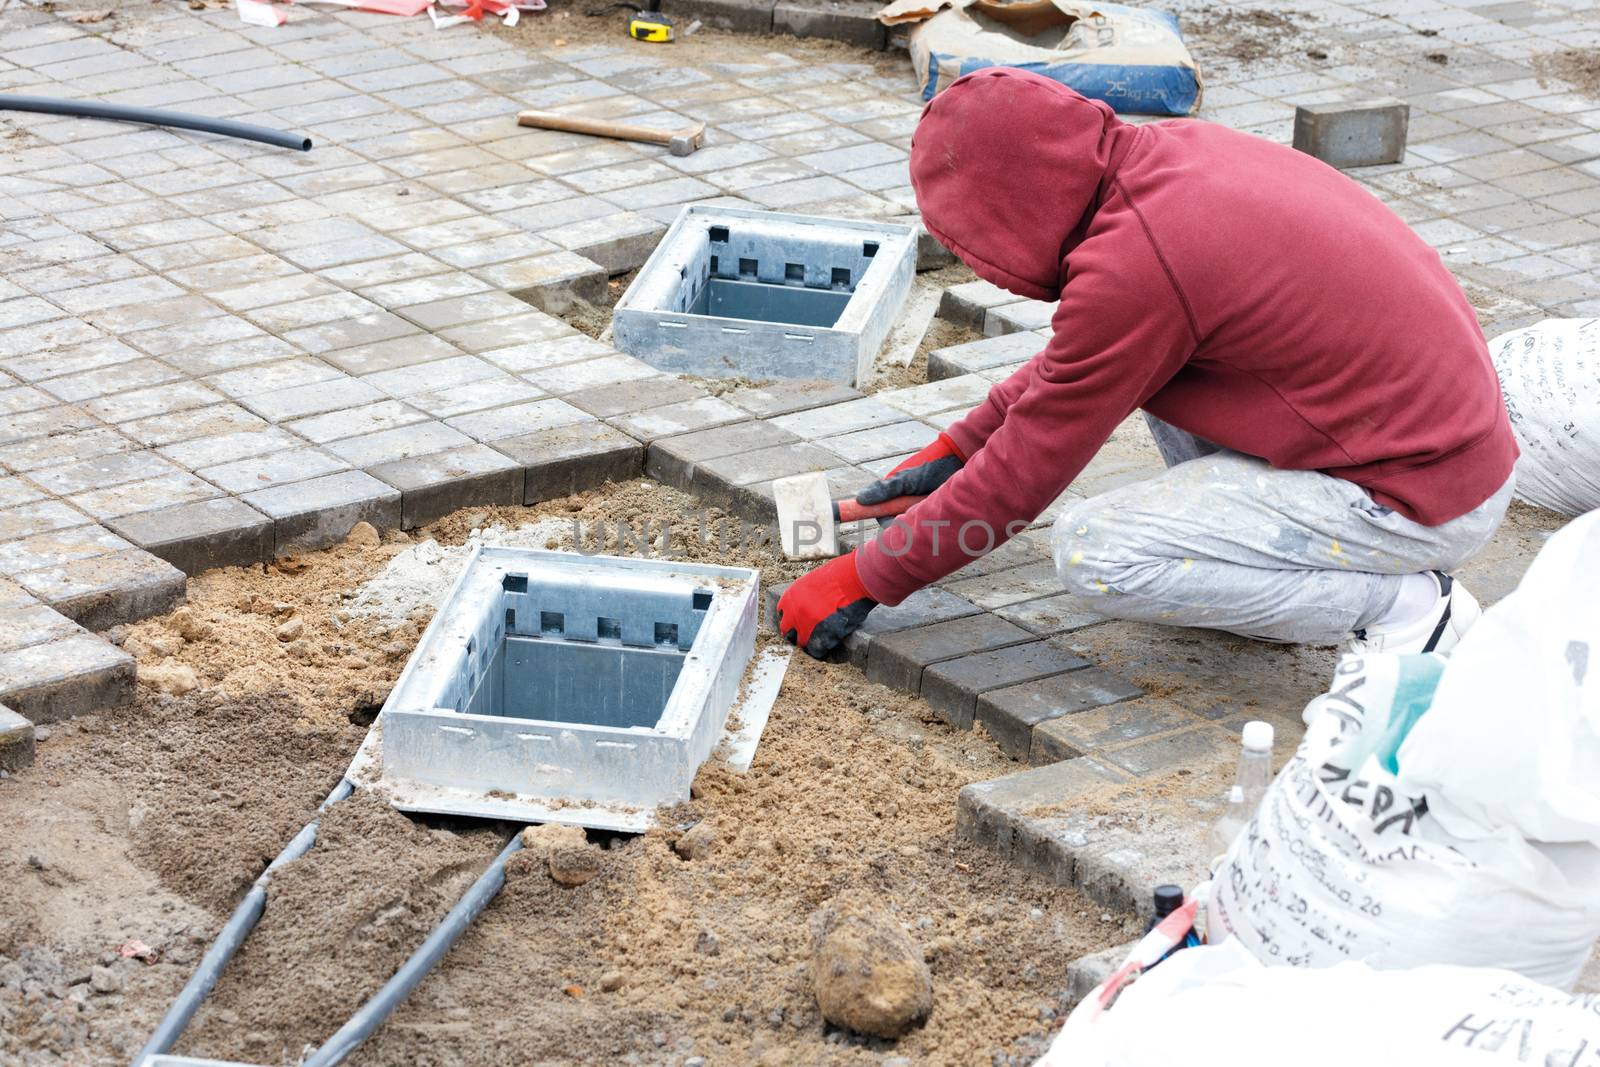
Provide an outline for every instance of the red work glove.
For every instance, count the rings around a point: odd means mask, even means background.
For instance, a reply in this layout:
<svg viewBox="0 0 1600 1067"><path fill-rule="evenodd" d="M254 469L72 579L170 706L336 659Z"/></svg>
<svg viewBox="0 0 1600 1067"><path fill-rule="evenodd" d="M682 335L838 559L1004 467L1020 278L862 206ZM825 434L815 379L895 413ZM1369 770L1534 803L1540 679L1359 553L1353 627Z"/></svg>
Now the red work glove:
<svg viewBox="0 0 1600 1067"><path fill-rule="evenodd" d="M877 605L860 581L857 571L856 554L852 552L835 558L798 579L782 594L777 607L778 631L786 640L798 645L814 658L823 659L864 621L868 613Z"/></svg>
<svg viewBox="0 0 1600 1067"><path fill-rule="evenodd" d="M864 505L873 505L901 496L925 496L933 492L962 467L966 459L948 434L940 432L934 441L898 465L884 478L870 484L856 495L857 502Z"/></svg>

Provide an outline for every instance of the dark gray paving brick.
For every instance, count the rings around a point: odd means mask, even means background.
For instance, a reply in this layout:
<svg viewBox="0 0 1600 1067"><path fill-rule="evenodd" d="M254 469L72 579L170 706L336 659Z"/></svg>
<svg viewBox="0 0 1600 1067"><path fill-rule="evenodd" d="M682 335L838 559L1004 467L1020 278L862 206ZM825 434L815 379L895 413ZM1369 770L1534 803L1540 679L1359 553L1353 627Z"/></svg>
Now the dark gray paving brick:
<svg viewBox="0 0 1600 1067"><path fill-rule="evenodd" d="M657 480L681 488L690 488L697 465L713 459L798 443L798 437L765 421L749 421L658 440L650 445L646 461L646 473Z"/></svg>
<svg viewBox="0 0 1600 1067"><path fill-rule="evenodd" d="M348 471L306 481L277 486L243 495L245 501L275 521L274 554L280 556L315 550L342 541L357 522L365 521L382 531L399 525L401 493L397 490L362 471Z"/></svg>
<svg viewBox="0 0 1600 1067"><path fill-rule="evenodd" d="M1032 729L1042 722L1143 695L1142 689L1098 667L1081 670L991 691L978 698L975 716L1007 754L1018 759L1027 759L1032 750Z"/></svg>
<svg viewBox="0 0 1600 1067"><path fill-rule="evenodd" d="M981 332L985 315L989 309L1018 302L1024 298L1011 293L987 281L978 280L949 287L942 293L937 316Z"/></svg>
<svg viewBox="0 0 1600 1067"><path fill-rule="evenodd" d="M1098 754L1109 761L1115 757L1100 751L1108 747L1197 724L1193 715L1172 701L1156 697L1142 697L1046 721L1034 727L1030 763L1048 763L1088 753Z"/></svg>
<svg viewBox="0 0 1600 1067"><path fill-rule="evenodd" d="M0 770L13 773L29 766L33 763L35 752L35 735L33 723L11 709L0 704Z"/></svg>
<svg viewBox="0 0 1600 1067"><path fill-rule="evenodd" d="M876 18L881 5L865 0L834 0L820 4L812 0L779 0L772 9L772 32L802 37L835 40L875 50L883 50L887 45L886 27Z"/></svg>
<svg viewBox="0 0 1600 1067"><path fill-rule="evenodd" d="M183 600L185 591L185 575L171 564L140 549L127 550L70 561L14 576L17 582L42 601L87 629L102 630L121 623L130 622L165 612Z"/></svg>
<svg viewBox="0 0 1600 1067"><path fill-rule="evenodd" d="M855 389L833 381L796 379L743 388L725 394L724 398L759 418L769 418L859 398L863 395Z"/></svg>
<svg viewBox="0 0 1600 1067"><path fill-rule="evenodd" d="M616 416L652 407L692 400L708 395L702 386L680 378L658 376L647 379L624 381L581 389L565 394L563 400L601 419Z"/></svg>
<svg viewBox="0 0 1600 1067"><path fill-rule="evenodd" d="M486 445L472 444L426 455L405 458L367 468L369 474L401 491L401 527L412 530L466 506L492 504L522 504L524 491L524 468L522 464Z"/></svg>
<svg viewBox="0 0 1600 1067"><path fill-rule="evenodd" d="M494 447L521 465L525 471L523 503L531 504L572 494L612 481L623 481L639 477L642 472L645 450L639 441L597 420L557 427L526 435L497 441Z"/></svg>
<svg viewBox="0 0 1600 1067"><path fill-rule="evenodd" d="M1042 636L1048 636L1070 632L1106 621L1104 616L1082 609L1082 602L1069 594L1063 594L1004 605L995 609L995 614Z"/></svg>
<svg viewBox="0 0 1600 1067"><path fill-rule="evenodd" d="M978 696L988 691L1087 667L1090 661L1047 642L1036 641L972 655L928 666L922 674L921 693L932 709L951 725L968 730L974 720Z"/></svg>
<svg viewBox="0 0 1600 1067"><path fill-rule="evenodd" d="M925 668L934 663L1031 640L1032 634L987 613L876 637L869 646L866 672L869 679L911 693L920 693Z"/></svg>
<svg viewBox="0 0 1600 1067"><path fill-rule="evenodd" d="M1006 335L930 351L928 362L928 377L931 382L1002 366L1031 358L1044 348L1044 339L1030 333L1012 333Z"/></svg>
<svg viewBox="0 0 1600 1067"><path fill-rule="evenodd" d="M247 565L272 558L274 545L274 521L235 497L227 497L191 503L156 511L144 512L109 520L108 527L122 537L191 576L216 567Z"/></svg>
<svg viewBox="0 0 1600 1067"><path fill-rule="evenodd" d="M773 29L773 16L774 0L661 0L660 10L670 15L685 27L694 19L699 18L706 26L730 32L748 34L770 34Z"/></svg>
<svg viewBox="0 0 1600 1067"><path fill-rule="evenodd" d="M964 787L958 795L957 835L995 851L998 855L1058 884L1074 884L1074 855L1061 839L1042 831L1036 824L1048 817L1044 813L1070 806L1075 798L1101 791L1108 785L1132 780L1126 772L1088 756L1024 770Z"/></svg>

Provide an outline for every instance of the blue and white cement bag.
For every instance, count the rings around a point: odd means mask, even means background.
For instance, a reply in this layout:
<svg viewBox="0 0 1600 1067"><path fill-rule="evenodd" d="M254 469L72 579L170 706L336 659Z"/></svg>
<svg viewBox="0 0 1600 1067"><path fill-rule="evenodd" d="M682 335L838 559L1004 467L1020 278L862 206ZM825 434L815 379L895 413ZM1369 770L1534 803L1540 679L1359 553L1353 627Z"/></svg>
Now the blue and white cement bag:
<svg viewBox="0 0 1600 1067"><path fill-rule="evenodd" d="M1028 70L1069 86L1086 97L1103 101L1120 113L1189 116L1200 106L1201 79L1198 67L1185 45L1175 17L1167 13L1116 4L1081 3L1070 0L1022 0L1010 4L987 0L897 0L879 16L890 26L926 18L910 34L909 48L924 100L929 100L961 76L986 67L1003 66Z"/></svg>

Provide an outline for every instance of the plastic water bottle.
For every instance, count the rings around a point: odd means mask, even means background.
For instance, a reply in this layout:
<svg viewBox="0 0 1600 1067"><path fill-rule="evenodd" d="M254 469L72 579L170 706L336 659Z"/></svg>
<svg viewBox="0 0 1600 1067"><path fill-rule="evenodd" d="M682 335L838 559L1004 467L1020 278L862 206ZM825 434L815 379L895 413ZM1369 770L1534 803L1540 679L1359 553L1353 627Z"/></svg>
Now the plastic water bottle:
<svg viewBox="0 0 1600 1067"><path fill-rule="evenodd" d="M1214 870L1235 839L1253 817L1272 779L1272 753L1274 734L1272 725L1263 721L1250 721L1244 726L1240 753L1234 784L1227 794L1225 810L1212 828L1209 839L1209 849L1216 858L1212 865Z"/></svg>

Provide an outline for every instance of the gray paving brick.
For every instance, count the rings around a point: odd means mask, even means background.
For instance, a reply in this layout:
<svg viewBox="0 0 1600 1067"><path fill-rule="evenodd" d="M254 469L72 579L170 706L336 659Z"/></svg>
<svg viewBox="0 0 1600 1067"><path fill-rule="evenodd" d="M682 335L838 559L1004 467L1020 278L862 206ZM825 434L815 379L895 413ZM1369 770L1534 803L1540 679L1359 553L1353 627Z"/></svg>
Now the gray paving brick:
<svg viewBox="0 0 1600 1067"><path fill-rule="evenodd" d="M1105 616L1083 609L1082 602L1068 594L1063 594L1004 605L994 609L997 615L1043 636L1066 633L1105 621Z"/></svg>
<svg viewBox="0 0 1600 1067"><path fill-rule="evenodd" d="M811 440L836 436L874 427L904 421L904 413L870 396L824 407L813 408L773 418L774 424L799 436Z"/></svg>
<svg viewBox="0 0 1600 1067"><path fill-rule="evenodd" d="M396 460L369 467L368 473L401 491L401 526L409 530L424 525L463 507L488 504L521 504L524 500L524 468L519 462L486 445L468 444L439 452Z"/></svg>
<svg viewBox="0 0 1600 1067"><path fill-rule="evenodd" d="M84 631L69 637L0 654L0 701L35 723L50 723L87 712L124 703L131 697L135 670L132 657L104 640Z"/></svg>
<svg viewBox="0 0 1600 1067"><path fill-rule="evenodd" d="M1025 300L989 309L985 315L982 331L987 337L1003 336L1015 333L1026 333L1050 327L1056 308L1054 303L1036 300Z"/></svg>
<svg viewBox="0 0 1600 1067"><path fill-rule="evenodd" d="M64 496L108 486L181 472L181 468L156 453L148 451L129 451L30 472L29 479L53 494Z"/></svg>
<svg viewBox="0 0 1600 1067"><path fill-rule="evenodd" d="M310 551L342 541L357 522L366 521L381 530L399 525L401 495L399 491L361 471L347 471L306 481L287 484L243 494L245 502L275 520L274 555L281 556Z"/></svg>
<svg viewBox="0 0 1600 1067"><path fill-rule="evenodd" d="M121 623L134 621L168 611L185 597L184 574L166 562L138 549L127 550L64 562L41 569L15 575L15 580L32 594L87 629L102 630Z"/></svg>
<svg viewBox="0 0 1600 1067"><path fill-rule="evenodd" d="M35 757L35 735L33 723L9 708L0 704L0 771L14 773L32 765Z"/></svg>
<svg viewBox="0 0 1600 1067"><path fill-rule="evenodd" d="M1024 299L986 281L978 280L949 287L942 293L938 310L938 317L981 331L986 313L989 309L1017 302Z"/></svg>
<svg viewBox="0 0 1600 1067"><path fill-rule="evenodd" d="M838 436L821 438L816 443L850 463L862 463L892 455L904 455L919 450L933 440L937 431L919 422L906 421L885 425Z"/></svg>
<svg viewBox="0 0 1600 1067"><path fill-rule="evenodd" d="M946 588L988 610L994 610L1007 605L1035 599L1061 591L1061 585L1052 561L1047 560L975 577L946 582Z"/></svg>
<svg viewBox="0 0 1600 1067"><path fill-rule="evenodd" d="M671 376L658 376L587 387L563 395L565 401L598 417L605 418L653 407L690 400L707 395L705 389L695 382Z"/></svg>
<svg viewBox="0 0 1600 1067"><path fill-rule="evenodd" d="M748 419L748 413L719 398L708 396L653 408L612 418L608 421L631 436L647 442L660 438L679 435L694 430L711 428Z"/></svg>
<svg viewBox="0 0 1600 1067"><path fill-rule="evenodd" d="M496 441L494 447L522 465L525 471L524 503L531 504L570 495L612 481L623 481L641 476L644 457L644 446L633 438L598 421L586 421Z"/></svg>
<svg viewBox="0 0 1600 1067"><path fill-rule="evenodd" d="M1296 106L1293 130L1293 147L1336 167L1349 168L1400 162L1405 157L1410 107L1399 99L1386 98L1359 102L1344 102Z"/></svg>
<svg viewBox="0 0 1600 1067"><path fill-rule="evenodd" d="M597 264L611 275L619 274L642 265L659 242L666 230L665 225L650 218L630 212L618 212L597 218L575 222L542 231L542 236L565 249Z"/></svg>
<svg viewBox="0 0 1600 1067"><path fill-rule="evenodd" d="M1130 769L1104 750L1109 747L1198 724L1194 716L1173 701L1155 697L1139 698L1043 722L1035 726L1029 760L1034 763L1046 763L1090 753L1105 761Z"/></svg>
<svg viewBox="0 0 1600 1067"><path fill-rule="evenodd" d="M546 399L457 416L446 420L447 424L479 442L490 443L506 438L521 436L541 430L577 422L590 421L592 416L558 399Z"/></svg>
<svg viewBox="0 0 1600 1067"><path fill-rule="evenodd" d="M935 350L928 354L928 377L931 382L1002 366L1030 359L1044 348L1045 340L1030 333L1013 333Z"/></svg>
<svg viewBox="0 0 1600 1067"><path fill-rule="evenodd" d="M661 377L661 372L643 361L631 356L615 353L596 358L528 372L525 378L554 396L586 388Z"/></svg>
<svg viewBox="0 0 1600 1067"><path fill-rule="evenodd" d="M479 268L474 272L492 284L504 288L514 296L546 312L557 314L571 307L575 297L597 304L603 298L609 274L607 269L575 253L563 251L518 261Z"/></svg>
<svg viewBox="0 0 1600 1067"><path fill-rule="evenodd" d="M366 468L469 445L473 442L464 434L440 422L426 422L340 440L327 444L327 450L354 467Z"/></svg>
<svg viewBox="0 0 1600 1067"><path fill-rule="evenodd" d="M240 494L348 469L350 463L320 448L297 447L291 449L269 452L199 470L199 476L231 493Z"/></svg>
<svg viewBox="0 0 1600 1067"><path fill-rule="evenodd" d="M121 537L191 576L216 567L248 565L272 559L274 546L274 522L236 497L224 497L110 519L107 525Z"/></svg>
<svg viewBox="0 0 1600 1067"><path fill-rule="evenodd" d="M838 463L837 457L826 449L808 442L792 442L708 459L697 463L693 481L697 487L708 488L718 482L733 486L745 486L802 473L833 469Z"/></svg>
<svg viewBox="0 0 1600 1067"><path fill-rule="evenodd" d="M924 669L932 664L1010 645L1033 641L1033 635L987 613L967 618L959 618L922 627L875 636L868 648L866 671L868 679L911 693L920 693Z"/></svg>
<svg viewBox="0 0 1600 1067"><path fill-rule="evenodd" d="M724 399L760 418L769 418L861 398L861 393L853 388L833 381L797 379L741 388L725 394Z"/></svg>
<svg viewBox="0 0 1600 1067"><path fill-rule="evenodd" d="M1155 776L1180 769L1203 773L1219 770L1238 757L1239 738L1224 727L1212 724L1198 724L1170 733L1107 750L1099 758L1140 777Z"/></svg>
<svg viewBox="0 0 1600 1067"><path fill-rule="evenodd" d="M978 696L988 691L1086 667L1090 661L1048 642L1036 641L983 652L927 666L923 672L920 692L934 711L949 724L968 730L974 720Z"/></svg>
<svg viewBox="0 0 1600 1067"><path fill-rule="evenodd" d="M50 566L56 563L85 559L127 549L134 546L100 525L84 525L39 534L18 540L0 542L0 575L12 576Z"/></svg>
<svg viewBox="0 0 1600 1067"><path fill-rule="evenodd" d="M465 352L484 353L521 344L551 340L577 334L576 329L552 315L530 310L515 316L466 324L441 331L439 335Z"/></svg>
<svg viewBox="0 0 1600 1067"><path fill-rule="evenodd" d="M55 610L43 604L36 603L25 606L0 609L0 653L11 652L15 650L56 640L81 632L80 626Z"/></svg>
<svg viewBox="0 0 1600 1067"><path fill-rule="evenodd" d="M867 0L833 0L826 4L807 3L796 0L778 0L772 10L773 32L791 34L798 37L830 39L882 51L887 45L886 27L876 18L880 6Z"/></svg>
<svg viewBox="0 0 1600 1067"><path fill-rule="evenodd" d="M666 484L687 488L691 485L696 464L726 456L797 443L799 439L794 435L763 421L749 421L658 440L650 445L646 461L646 474Z"/></svg>
<svg viewBox="0 0 1600 1067"><path fill-rule="evenodd" d="M975 719L982 723L1004 752L1016 759L1027 759L1031 750L1033 729L1042 722L1141 696L1142 689L1110 673L1096 668L1085 669L988 692L978 698Z"/></svg>

